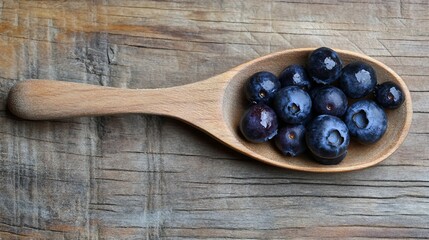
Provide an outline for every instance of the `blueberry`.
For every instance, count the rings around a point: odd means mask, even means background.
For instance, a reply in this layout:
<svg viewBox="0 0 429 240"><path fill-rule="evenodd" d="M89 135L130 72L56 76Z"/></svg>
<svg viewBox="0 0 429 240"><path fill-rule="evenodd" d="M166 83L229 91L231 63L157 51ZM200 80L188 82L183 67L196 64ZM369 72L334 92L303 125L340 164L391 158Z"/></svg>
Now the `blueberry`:
<svg viewBox="0 0 429 240"><path fill-rule="evenodd" d="M342 120L337 117L329 115L319 115L308 125L306 133L306 142L308 147L312 154L320 158L329 159L334 159L339 157L345 153L350 142L350 138L346 124Z"/></svg>
<svg viewBox="0 0 429 240"><path fill-rule="evenodd" d="M312 100L314 101L314 98L319 90L324 87L326 86L324 85L314 85L314 83L312 87L308 92Z"/></svg>
<svg viewBox="0 0 429 240"><path fill-rule="evenodd" d="M305 135L305 129L304 125L288 125L288 126L281 128L275 138L275 144L280 151L285 155L288 155L294 157L302 153L306 150Z"/></svg>
<svg viewBox="0 0 429 240"><path fill-rule="evenodd" d="M260 103L261 104L252 105L244 114L241 119L240 124L240 129L245 138L249 141L257 143L264 142L274 137L277 133L278 128L278 124L277 117L273 109L268 106L264 104Z"/></svg>
<svg viewBox="0 0 429 240"><path fill-rule="evenodd" d="M347 153L347 151L341 155L337 157L333 158L323 158L313 155L313 158L315 161L325 165L334 165L338 164L346 157Z"/></svg>
<svg viewBox="0 0 429 240"><path fill-rule="evenodd" d="M297 86L304 90L309 90L311 86L309 78L303 66L299 65L291 65L284 69L280 75L279 80L281 84L281 87L292 86Z"/></svg>
<svg viewBox="0 0 429 240"><path fill-rule="evenodd" d="M405 100L403 91L402 91L400 87L394 83L390 81L389 81L376 86L374 94L375 94L375 99L377 103L381 106L385 108L391 109L395 109L399 107L404 101Z"/></svg>
<svg viewBox="0 0 429 240"><path fill-rule="evenodd" d="M245 90L246 96L249 101L253 103L269 103L275 94L281 87L280 83L278 79L274 74L270 72L263 71L256 73L250 77L246 84Z"/></svg>
<svg viewBox="0 0 429 240"><path fill-rule="evenodd" d="M315 115L313 111L310 111L310 114L306 117L308 118L306 118L299 124L305 125L303 126L307 126L317 115Z"/></svg>
<svg viewBox="0 0 429 240"><path fill-rule="evenodd" d="M307 63L307 69L311 79L316 83L321 84L330 84L337 80L341 73L342 66L342 62L338 54L334 50L325 47L321 47L313 51L309 56Z"/></svg>
<svg viewBox="0 0 429 240"><path fill-rule="evenodd" d="M339 84L340 82L340 87L347 96L354 99L361 98L372 92L377 82L377 79L375 71L371 66L365 63L361 62L353 62L345 66L340 77Z"/></svg>
<svg viewBox="0 0 429 240"><path fill-rule="evenodd" d="M286 123L293 124L301 123L303 121L308 117L311 111L312 103L310 97L308 93L296 86L290 86L281 89L277 92L274 98L273 105L278 117Z"/></svg>
<svg viewBox="0 0 429 240"><path fill-rule="evenodd" d="M374 101L370 100L361 100L356 102L349 107L344 117L345 122L350 132L350 135L355 138L359 142L363 144L369 144L377 142L383 135L386 131L387 127L387 118L385 113L383 109L377 105Z"/></svg>
<svg viewBox="0 0 429 240"><path fill-rule="evenodd" d="M315 93L313 99L313 108L314 112L321 115L326 114L340 117L347 111L348 101L346 95L338 88L331 86L327 86L320 89Z"/></svg>

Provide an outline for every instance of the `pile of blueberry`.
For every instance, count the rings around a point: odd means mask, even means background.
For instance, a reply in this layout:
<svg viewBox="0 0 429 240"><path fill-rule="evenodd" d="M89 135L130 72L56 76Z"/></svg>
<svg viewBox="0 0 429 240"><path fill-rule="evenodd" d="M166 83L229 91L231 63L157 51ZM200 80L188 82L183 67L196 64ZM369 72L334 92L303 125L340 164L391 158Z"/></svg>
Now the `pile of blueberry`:
<svg viewBox="0 0 429 240"><path fill-rule="evenodd" d="M387 116L382 108L393 109L397 108L404 102L404 95L399 86L392 82L387 82L377 85L377 79L375 71L371 66L363 62L352 62L344 67L338 54L330 48L323 47L315 50L308 57L306 68L300 65L290 65L283 70L279 77L269 72L259 72L250 77L246 84L245 91L247 99L253 104L245 112L241 118L240 129L244 137L250 142L259 143L274 139L275 145L286 156L296 156L303 153L308 149L315 161L324 164L338 164L345 158L350 140L350 136L362 144L371 144L377 142L387 130ZM349 106L348 103L352 98L355 102ZM369 94L373 92L373 97Z"/></svg>

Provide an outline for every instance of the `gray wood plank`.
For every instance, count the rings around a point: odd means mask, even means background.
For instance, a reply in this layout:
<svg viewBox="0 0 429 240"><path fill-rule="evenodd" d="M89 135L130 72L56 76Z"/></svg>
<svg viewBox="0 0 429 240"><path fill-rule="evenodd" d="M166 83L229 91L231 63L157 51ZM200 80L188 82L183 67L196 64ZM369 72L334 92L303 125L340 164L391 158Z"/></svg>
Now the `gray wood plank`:
<svg viewBox="0 0 429 240"><path fill-rule="evenodd" d="M0 239L285 239L370 239L379 238L424 239L429 237L429 151L426 146L429 141L429 72L429 5L424 1L275 1L76 1L12 1L0 1L0 180ZM410 132L405 142L390 158L375 167L355 172L336 174L312 174L280 169L262 164L236 153L200 132L178 121L157 116L133 115L34 122L17 119L6 110L7 92L17 82L28 78L55 79L126 88L149 88L166 87L196 82L223 72L248 60L283 49L322 45L351 50L367 54L385 63L403 77L411 91L414 114Z"/></svg>

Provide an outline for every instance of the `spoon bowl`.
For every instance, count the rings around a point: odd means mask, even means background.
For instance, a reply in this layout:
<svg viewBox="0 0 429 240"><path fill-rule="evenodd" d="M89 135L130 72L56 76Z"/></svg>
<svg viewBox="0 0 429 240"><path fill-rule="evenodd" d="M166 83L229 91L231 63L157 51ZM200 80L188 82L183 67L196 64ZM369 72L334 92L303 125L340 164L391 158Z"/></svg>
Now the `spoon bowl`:
<svg viewBox="0 0 429 240"><path fill-rule="evenodd" d="M382 63L365 55L348 51L335 49L345 65L353 61L362 61L371 65L376 70L378 82L392 81L399 85L404 92L406 102L397 109L386 111L389 121L387 131L380 141L372 145L362 145L353 141L349 145L347 157L338 165L322 165L312 161L310 156L304 154L297 157L284 156L270 143L257 144L246 141L241 135L239 128L240 118L248 105L244 92L244 84L250 76L259 71L269 71L278 75L287 66L293 64L300 64L304 65L309 54L314 48L305 48L282 51L249 61L226 72L203 81L176 87L156 89L123 89L51 80L31 80L20 82L12 88L9 94L8 105L11 112L21 118L32 120L43 120L87 116L95 116L130 113L139 113L163 115L173 117L184 121L203 131L228 146L244 154L262 162L284 168L310 172L342 172L362 169L376 164L382 161L392 154L404 140L409 130L412 117L412 105L409 91L403 80L392 70Z"/></svg>

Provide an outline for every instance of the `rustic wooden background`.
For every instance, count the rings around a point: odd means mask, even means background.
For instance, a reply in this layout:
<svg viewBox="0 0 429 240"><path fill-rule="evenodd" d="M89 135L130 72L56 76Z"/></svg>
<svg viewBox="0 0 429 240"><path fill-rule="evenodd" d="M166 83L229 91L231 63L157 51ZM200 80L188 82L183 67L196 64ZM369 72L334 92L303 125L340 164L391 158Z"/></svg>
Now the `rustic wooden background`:
<svg viewBox="0 0 429 240"><path fill-rule="evenodd" d="M346 238L428 238L429 234L429 7L427 0L356 1L252 0L233 0L144 1L122 0L22 1L0 0L0 239L221 239ZM33 122L15 118L5 108L8 91L16 82L29 78L54 79L125 88L151 88L172 86L195 82L213 76L254 58L283 49L326 46L351 50L367 54L387 64L403 77L410 88L414 107L413 123L407 139L395 154L377 166L365 170L340 174L314 174L286 170L264 165L234 152L194 129L178 121L157 116L135 115Z"/></svg>

